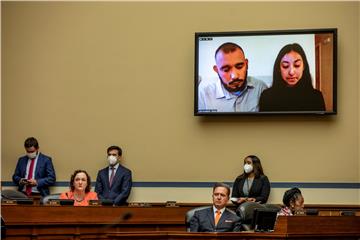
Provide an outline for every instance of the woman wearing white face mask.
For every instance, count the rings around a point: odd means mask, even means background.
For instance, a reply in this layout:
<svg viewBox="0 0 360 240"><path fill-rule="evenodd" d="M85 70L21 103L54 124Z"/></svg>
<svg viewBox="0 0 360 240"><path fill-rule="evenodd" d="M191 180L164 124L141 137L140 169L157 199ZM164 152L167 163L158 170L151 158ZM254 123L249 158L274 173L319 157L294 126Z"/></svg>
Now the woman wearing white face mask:
<svg viewBox="0 0 360 240"><path fill-rule="evenodd" d="M268 199L270 192L270 183L266 175L264 175L260 160L257 156L249 155L244 160L243 173L235 179L233 186L232 195L231 200L234 204L239 205L244 202L250 201L253 202L266 203Z"/></svg>

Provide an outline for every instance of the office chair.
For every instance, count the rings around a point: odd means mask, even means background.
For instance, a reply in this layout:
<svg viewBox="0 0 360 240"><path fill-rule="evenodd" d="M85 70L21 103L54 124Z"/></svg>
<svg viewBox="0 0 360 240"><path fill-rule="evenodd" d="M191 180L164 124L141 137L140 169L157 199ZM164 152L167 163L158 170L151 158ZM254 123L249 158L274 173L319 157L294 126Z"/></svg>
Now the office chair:
<svg viewBox="0 0 360 240"><path fill-rule="evenodd" d="M196 211L208 208L210 208L213 206L203 206L195 208L194 208L186 212L185 219L186 231L189 232L190 232L190 221Z"/></svg>
<svg viewBox="0 0 360 240"><path fill-rule="evenodd" d="M25 194L19 191L11 189L5 189L1 191L1 194L2 200L14 200L25 199L29 199L29 197Z"/></svg>
<svg viewBox="0 0 360 240"><path fill-rule="evenodd" d="M249 230L253 230L252 227L252 223L254 215L254 210L257 209L265 209L266 207L262 204L255 202L244 202L237 208L236 213L240 218L241 220L241 224L242 230L249 231Z"/></svg>
<svg viewBox="0 0 360 240"><path fill-rule="evenodd" d="M54 194L50 194L44 197L43 196L40 202L42 205L50 204L49 203L50 199L59 199L60 197L60 193L56 193Z"/></svg>
<svg viewBox="0 0 360 240"><path fill-rule="evenodd" d="M278 213L281 209L281 206L278 204L262 204L266 207L264 208L276 210Z"/></svg>

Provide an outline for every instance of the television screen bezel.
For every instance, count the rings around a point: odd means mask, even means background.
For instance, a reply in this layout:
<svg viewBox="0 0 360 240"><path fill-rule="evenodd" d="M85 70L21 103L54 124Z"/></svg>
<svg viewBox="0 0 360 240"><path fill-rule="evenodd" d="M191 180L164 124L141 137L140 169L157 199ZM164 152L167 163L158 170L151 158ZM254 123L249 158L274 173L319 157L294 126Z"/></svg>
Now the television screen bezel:
<svg viewBox="0 0 360 240"><path fill-rule="evenodd" d="M301 29L279 30L267 30L245 31L237 31L215 32L195 32L195 58L194 65L195 63L194 72L194 116L229 116L233 115L237 116L246 115L255 115L257 116L272 115L336 115L337 113L337 43L338 39L337 32L337 28L319 28L315 29ZM205 112L199 111L198 106L198 100L199 64L199 38L206 37L220 37L243 36L254 36L277 35L305 34L322 34L329 33L333 34L333 67L332 71L333 83L332 96L333 106L332 111L282 111L264 112L260 111L254 112Z"/></svg>

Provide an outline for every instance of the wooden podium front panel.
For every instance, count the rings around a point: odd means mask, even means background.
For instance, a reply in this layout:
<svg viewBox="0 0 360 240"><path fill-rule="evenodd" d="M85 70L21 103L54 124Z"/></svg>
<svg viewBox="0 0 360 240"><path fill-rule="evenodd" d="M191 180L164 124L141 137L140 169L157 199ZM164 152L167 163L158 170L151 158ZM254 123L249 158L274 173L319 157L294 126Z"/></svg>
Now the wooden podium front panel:
<svg viewBox="0 0 360 240"><path fill-rule="evenodd" d="M356 236L360 239L360 217L356 216L296 216L285 218L287 227L286 231L289 236L303 235L322 236L337 236L341 237L350 236Z"/></svg>
<svg viewBox="0 0 360 240"><path fill-rule="evenodd" d="M221 240L230 239L234 240L251 239L295 239L323 239L360 240L360 216L329 216L325 217L321 216L290 216L288 217L279 217L276 224L275 231L270 233L252 232L226 233L198 233L176 232L117 232L106 234L109 240L121 239L144 240L151 240L155 239L166 240Z"/></svg>
<svg viewBox="0 0 360 240"><path fill-rule="evenodd" d="M80 224L164 224L179 224L184 225L186 212L192 208L188 207L117 207L95 206L83 207L63 206L17 205L2 205L2 216L4 217L6 224L12 225L15 224L19 224L23 225L36 223L37 224L69 224L73 223Z"/></svg>
<svg viewBox="0 0 360 240"><path fill-rule="evenodd" d="M237 233L233 232L221 233L198 233L176 232L161 232L157 233L151 232L132 232L134 233L128 232L130 233L111 233L107 235L108 240L124 239L141 240L153 240L157 239L162 240L231 240L236 240L251 239L256 240L271 239L275 240L276 239L286 239L286 234L270 233L241 232Z"/></svg>
<svg viewBox="0 0 360 240"><path fill-rule="evenodd" d="M80 239L81 235L92 237L95 239L106 238L106 233L111 232L150 231L185 231L185 213L193 207L119 207L93 206L85 207L63 206L20 205L2 205L1 213L5 221L6 227L7 238L12 240L19 239L25 240L44 239L48 240L54 239Z"/></svg>
<svg viewBox="0 0 360 240"><path fill-rule="evenodd" d="M267 239L305 239L316 238L339 239L360 239L360 216L303 216L279 217L273 233L251 233L246 232L238 233L211 234L189 233L185 232L185 213L195 206L167 207L163 206L143 207L117 207L95 206L84 207L62 206L18 205L1 205L1 215L4 218L7 230L7 240L43 240L82 239L108 239L109 233L113 233L112 237L123 239L129 238L134 239L197 239Z"/></svg>

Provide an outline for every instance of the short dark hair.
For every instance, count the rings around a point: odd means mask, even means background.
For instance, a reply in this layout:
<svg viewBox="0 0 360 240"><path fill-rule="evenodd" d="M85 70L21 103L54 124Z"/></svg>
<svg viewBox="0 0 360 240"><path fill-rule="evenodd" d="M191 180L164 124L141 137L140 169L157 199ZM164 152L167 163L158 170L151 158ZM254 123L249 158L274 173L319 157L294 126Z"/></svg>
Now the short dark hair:
<svg viewBox="0 0 360 240"><path fill-rule="evenodd" d="M86 175L87 179L87 185L85 189L85 193L86 193L90 192L91 186L91 180L89 174L84 170L75 170L73 174L71 176L70 183L70 187L71 191L74 191L75 187L74 184L75 178L78 173L84 173Z"/></svg>
<svg viewBox="0 0 360 240"><path fill-rule="evenodd" d="M24 147L27 148L35 147L37 150L39 147L39 145L37 139L33 137L30 137L26 139L24 143Z"/></svg>
<svg viewBox="0 0 360 240"><path fill-rule="evenodd" d="M238 45L234 43L230 42L227 42L219 46L215 52L215 60L216 58L216 57L219 51L221 51L225 53L228 53L236 51L236 49L240 49L243 54L245 55L243 49Z"/></svg>
<svg viewBox="0 0 360 240"><path fill-rule="evenodd" d="M122 149L118 146L110 146L109 148L108 146L107 153L108 153L112 150L117 150L118 151L118 155L121 156L122 156Z"/></svg>
<svg viewBox="0 0 360 240"><path fill-rule="evenodd" d="M284 193L283 200L284 205L288 207L290 206L290 203L294 202L302 196L302 194L299 188L298 188L295 187L288 190Z"/></svg>
<svg viewBox="0 0 360 240"><path fill-rule="evenodd" d="M226 188L228 193L227 195L229 196L230 194L230 189L229 185L226 184L221 182L218 182L214 184L213 188L213 192L214 192L216 188L221 187L222 187Z"/></svg>

